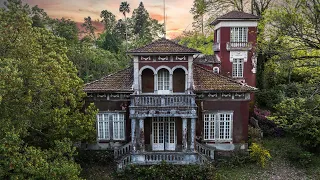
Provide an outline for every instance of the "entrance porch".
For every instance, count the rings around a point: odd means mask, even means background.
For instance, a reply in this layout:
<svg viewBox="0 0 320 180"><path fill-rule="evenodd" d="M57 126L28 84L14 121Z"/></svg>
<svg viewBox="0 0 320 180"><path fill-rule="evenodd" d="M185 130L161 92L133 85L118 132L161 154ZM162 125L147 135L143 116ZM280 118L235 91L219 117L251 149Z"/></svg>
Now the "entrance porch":
<svg viewBox="0 0 320 180"><path fill-rule="evenodd" d="M148 117L146 118L140 118L139 120L133 119L131 120L132 148L132 153L139 152L188 152L194 152L195 134L196 122L195 124L196 118L167 117Z"/></svg>

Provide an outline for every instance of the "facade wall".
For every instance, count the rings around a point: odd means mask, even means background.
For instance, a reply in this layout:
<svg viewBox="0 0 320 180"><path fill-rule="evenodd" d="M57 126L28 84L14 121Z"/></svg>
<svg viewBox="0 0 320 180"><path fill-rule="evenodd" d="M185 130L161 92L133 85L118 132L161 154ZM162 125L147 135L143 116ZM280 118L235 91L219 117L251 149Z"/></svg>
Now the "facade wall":
<svg viewBox="0 0 320 180"><path fill-rule="evenodd" d="M198 108L198 112L197 129L196 134L198 137L203 136L204 132L203 130L204 126L204 122L203 117L204 113L208 112L221 111L233 111L233 143L245 143L247 140L247 132L249 116L249 101L208 101L205 100L201 101L197 101Z"/></svg>
<svg viewBox="0 0 320 180"><path fill-rule="evenodd" d="M214 52L220 57L221 61L220 73L226 76L232 77L232 62L230 62L230 51L226 50L227 42L230 42L230 27L221 27L220 30L220 51ZM244 62L244 69L243 74L244 78L243 78L248 85L255 87L256 85L256 76L252 71L253 67L252 62L251 60L254 52L255 52L256 48L257 40L256 42L257 36L257 27L248 27L248 42L252 42L252 48L248 53L248 57L247 62ZM215 32L217 31L216 29Z"/></svg>

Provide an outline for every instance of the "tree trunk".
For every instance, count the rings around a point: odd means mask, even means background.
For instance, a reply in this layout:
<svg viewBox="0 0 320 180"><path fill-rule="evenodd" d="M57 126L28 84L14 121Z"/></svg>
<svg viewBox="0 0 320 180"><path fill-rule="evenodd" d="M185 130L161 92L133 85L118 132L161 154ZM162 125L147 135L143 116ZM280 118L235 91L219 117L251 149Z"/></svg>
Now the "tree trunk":
<svg viewBox="0 0 320 180"><path fill-rule="evenodd" d="M125 17L125 28L126 42L126 51L128 51L128 45L127 32L127 20L126 15L124 15Z"/></svg>

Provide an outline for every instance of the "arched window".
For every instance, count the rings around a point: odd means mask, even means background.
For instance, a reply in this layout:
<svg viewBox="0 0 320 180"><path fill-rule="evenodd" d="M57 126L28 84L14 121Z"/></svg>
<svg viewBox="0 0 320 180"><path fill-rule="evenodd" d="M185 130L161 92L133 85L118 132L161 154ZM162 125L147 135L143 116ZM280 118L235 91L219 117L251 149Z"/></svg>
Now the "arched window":
<svg viewBox="0 0 320 180"><path fill-rule="evenodd" d="M170 75L168 70L166 69L160 69L157 74L158 78L157 81L158 79L158 92L159 94L163 94L170 93L169 89L170 85Z"/></svg>

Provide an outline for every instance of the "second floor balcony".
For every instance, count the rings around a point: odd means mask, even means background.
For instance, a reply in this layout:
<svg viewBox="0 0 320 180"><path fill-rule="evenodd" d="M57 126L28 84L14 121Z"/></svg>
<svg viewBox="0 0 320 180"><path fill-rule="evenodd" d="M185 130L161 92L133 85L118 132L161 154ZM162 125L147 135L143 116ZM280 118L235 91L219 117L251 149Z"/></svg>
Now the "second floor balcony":
<svg viewBox="0 0 320 180"><path fill-rule="evenodd" d="M226 48L228 51L235 50L251 50L252 48L252 43L250 42L227 42L226 47Z"/></svg>
<svg viewBox="0 0 320 180"><path fill-rule="evenodd" d="M158 94L131 94L130 115L132 117L142 117L140 116L147 117L164 116L179 117L186 116L191 117L196 116L196 110L197 106L195 102L195 94L164 94L166 95Z"/></svg>

